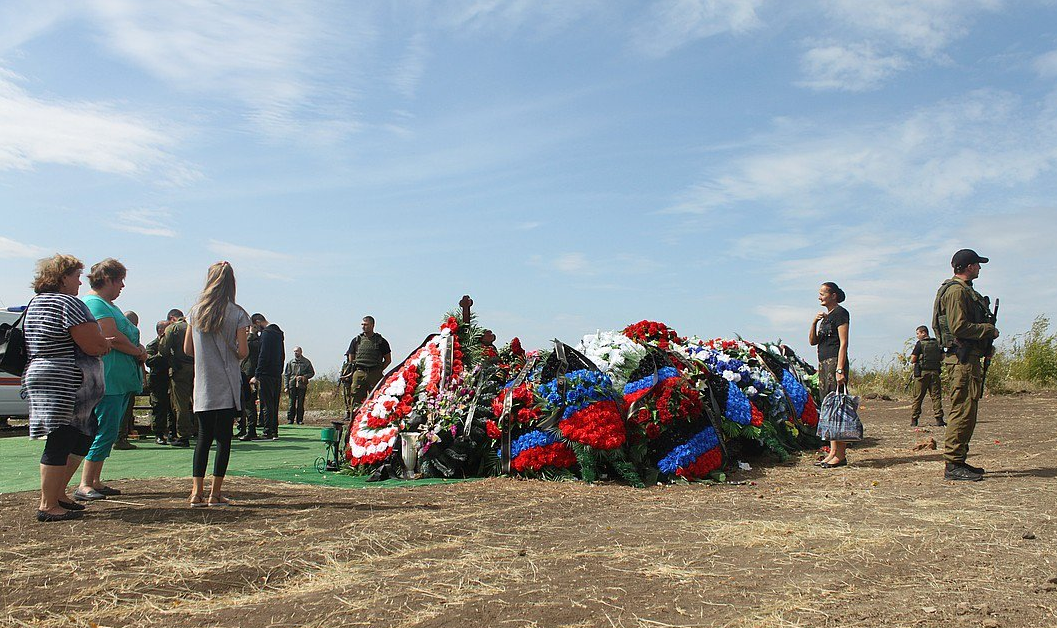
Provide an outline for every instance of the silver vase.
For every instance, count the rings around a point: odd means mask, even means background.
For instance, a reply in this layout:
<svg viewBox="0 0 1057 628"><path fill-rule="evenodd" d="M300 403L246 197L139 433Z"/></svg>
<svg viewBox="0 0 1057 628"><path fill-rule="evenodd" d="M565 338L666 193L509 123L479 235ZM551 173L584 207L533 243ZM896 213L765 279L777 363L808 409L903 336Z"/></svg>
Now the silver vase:
<svg viewBox="0 0 1057 628"><path fill-rule="evenodd" d="M402 460L405 472L405 476L409 479L416 477L418 472L419 452L419 443L421 436L421 432L400 432Z"/></svg>

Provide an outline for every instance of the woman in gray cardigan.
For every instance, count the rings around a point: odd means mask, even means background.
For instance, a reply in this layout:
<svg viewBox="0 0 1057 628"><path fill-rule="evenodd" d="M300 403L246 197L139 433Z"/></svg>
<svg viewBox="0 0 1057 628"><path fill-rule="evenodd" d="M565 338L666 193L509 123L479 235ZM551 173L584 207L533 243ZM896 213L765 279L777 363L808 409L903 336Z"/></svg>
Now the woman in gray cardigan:
<svg viewBox="0 0 1057 628"><path fill-rule="evenodd" d="M230 264L226 261L213 264L208 270L205 288L187 318L189 331L184 338L184 353L194 357L195 373L192 408L200 426L193 461L191 506L227 506L230 502L221 492L229 458L234 421L242 408L240 363L248 354L247 338L250 321L247 312L235 303L236 285L234 273ZM204 492L204 479L210 449L214 440L217 444L212 483L208 499Z"/></svg>

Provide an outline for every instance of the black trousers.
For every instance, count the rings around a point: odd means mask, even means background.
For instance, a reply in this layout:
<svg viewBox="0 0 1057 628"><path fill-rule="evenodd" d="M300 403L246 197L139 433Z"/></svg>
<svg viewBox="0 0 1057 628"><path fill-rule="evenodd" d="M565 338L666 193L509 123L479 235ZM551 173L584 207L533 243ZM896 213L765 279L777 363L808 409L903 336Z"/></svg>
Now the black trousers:
<svg viewBox="0 0 1057 628"><path fill-rule="evenodd" d="M235 417L238 412L235 408L226 409L195 412L199 427L198 436L194 452L193 463L193 477L200 478L204 477L208 461L209 451L215 439L217 450L214 462L214 469L213 476L218 477L225 477L230 455L232 435Z"/></svg>
<svg viewBox="0 0 1057 628"><path fill-rule="evenodd" d="M261 407L261 416L264 431L273 436L278 435L278 417L281 386L280 377L262 375L257 377L259 389L259 396Z"/></svg>
<svg viewBox="0 0 1057 628"><path fill-rule="evenodd" d="M258 406L258 392L249 385L249 377L244 372L242 375L242 405L243 409L238 418L238 426L239 432L254 433L255 435L258 424L259 413Z"/></svg>
<svg viewBox="0 0 1057 628"><path fill-rule="evenodd" d="M288 423L294 423L303 424L305 408L304 406L307 388L288 388L289 406L287 417Z"/></svg>

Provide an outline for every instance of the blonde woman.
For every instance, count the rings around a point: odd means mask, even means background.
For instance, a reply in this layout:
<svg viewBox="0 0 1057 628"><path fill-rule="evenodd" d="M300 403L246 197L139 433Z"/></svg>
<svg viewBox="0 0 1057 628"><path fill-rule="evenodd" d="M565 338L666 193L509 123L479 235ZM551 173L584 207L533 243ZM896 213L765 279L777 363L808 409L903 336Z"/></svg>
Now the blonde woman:
<svg viewBox="0 0 1057 628"><path fill-rule="evenodd" d="M41 496L36 519L42 523L80 518L85 507L66 496L66 487L92 443L97 430L97 420L92 411L104 394L104 367L100 357L110 352L110 345L88 307L77 297L84 264L74 256L58 254L38 261L33 287L36 294L26 312L24 327L29 360L22 382L30 404L29 425L31 439L47 439L40 464Z"/></svg>
<svg viewBox="0 0 1057 628"><path fill-rule="evenodd" d="M184 337L184 353L194 358L193 406L199 429L193 460L191 506L228 506L229 500L221 493L229 459L234 422L242 407L242 379L240 363L249 353L247 338L250 319L245 310L235 303L236 283L232 266L224 260L209 267L204 290L187 317L189 332ZM210 450L215 439L217 446L210 492L207 498L204 489L204 478Z"/></svg>

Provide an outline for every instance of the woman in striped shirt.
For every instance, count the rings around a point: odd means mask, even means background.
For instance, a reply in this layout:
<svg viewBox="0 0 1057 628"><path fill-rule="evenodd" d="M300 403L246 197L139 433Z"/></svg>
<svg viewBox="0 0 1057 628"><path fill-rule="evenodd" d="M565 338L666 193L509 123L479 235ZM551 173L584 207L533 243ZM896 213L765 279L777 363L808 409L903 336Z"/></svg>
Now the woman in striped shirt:
<svg viewBox="0 0 1057 628"><path fill-rule="evenodd" d="M103 335L95 319L82 301L77 298L83 265L77 258L67 255L56 255L38 262L33 288L37 294L28 305L24 326L29 362L23 377L23 388L30 402L30 438L47 440L41 460L41 496L37 516L39 521L58 521L79 518L84 507L66 496L66 487L89 448L98 427L92 410L103 394L103 367L99 356L109 353L110 343Z"/></svg>

